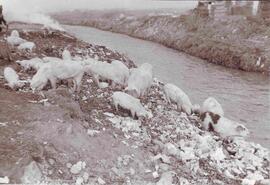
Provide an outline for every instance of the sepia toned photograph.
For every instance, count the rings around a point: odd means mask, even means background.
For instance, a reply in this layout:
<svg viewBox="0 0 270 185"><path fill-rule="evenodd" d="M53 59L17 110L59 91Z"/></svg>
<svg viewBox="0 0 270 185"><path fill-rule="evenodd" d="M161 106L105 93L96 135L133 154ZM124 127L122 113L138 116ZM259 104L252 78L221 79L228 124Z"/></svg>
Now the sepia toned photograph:
<svg viewBox="0 0 270 185"><path fill-rule="evenodd" d="M270 0L0 0L0 184L39 185L270 185Z"/></svg>

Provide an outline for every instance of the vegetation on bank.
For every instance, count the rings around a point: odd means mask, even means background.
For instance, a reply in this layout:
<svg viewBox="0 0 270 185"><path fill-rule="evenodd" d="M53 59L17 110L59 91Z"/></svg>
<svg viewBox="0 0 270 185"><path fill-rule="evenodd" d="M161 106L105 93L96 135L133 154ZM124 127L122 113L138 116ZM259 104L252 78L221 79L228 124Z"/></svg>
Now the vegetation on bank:
<svg viewBox="0 0 270 185"><path fill-rule="evenodd" d="M206 60L210 62L232 68L254 72L260 72L269 75L270 65L270 33L268 23L258 18L250 17L246 17L238 15L225 16L220 20L216 20L212 18L202 16L195 10L185 15L179 15L171 13L165 14L153 13L153 14L138 12L104 11L96 11L92 12L79 11L65 12L53 15L57 20L64 24L82 25L94 27L100 29L124 34L135 37L160 43L166 46Z"/></svg>

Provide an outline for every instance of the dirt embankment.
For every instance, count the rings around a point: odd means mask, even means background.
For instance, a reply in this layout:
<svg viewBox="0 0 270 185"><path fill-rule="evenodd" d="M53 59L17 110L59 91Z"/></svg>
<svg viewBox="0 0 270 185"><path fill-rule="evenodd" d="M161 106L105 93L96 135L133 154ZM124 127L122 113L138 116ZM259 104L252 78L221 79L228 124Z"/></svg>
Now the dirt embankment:
<svg viewBox="0 0 270 185"><path fill-rule="evenodd" d="M41 181L57 183L57 182L74 184L78 175L73 174L67 166L69 164L76 164L79 160L84 161L87 165L81 173L90 184L95 182L98 177L102 178L108 182L106 178L109 178L108 166L113 166L118 157L132 155L139 160L145 155L144 151L132 149L121 142L122 139L121 132L119 137L115 137L119 131L110 129L107 121L100 121L97 119L98 115L102 117L105 110L104 106L110 106L107 101L100 101L95 97L100 95L102 92L92 89L84 89L81 94L74 96L69 92L68 88L63 88L59 87L56 91L46 91L44 93L33 93L30 89L28 84L19 91L15 91L6 86L3 76L3 69L8 66L16 70L22 80L28 80L33 76L34 71L24 71L15 61L47 56L56 57L61 57L62 51L66 48L70 51L73 56L82 57L91 57L101 61L107 61L118 60L123 61L128 67L134 67L134 63L124 56L116 52L110 50L103 46L92 45L81 41L63 32L43 30L40 25L14 24L10 24L10 30L14 29L18 30L22 38L35 43L36 45L32 52L20 50L15 47L7 45L5 39L6 35L1 35L1 40L3 44L1 50L5 50L1 56L0 65L0 179L0 183L4 182L2 177L7 176L9 179L9 183L28 183L32 184ZM90 102L86 105L86 100L82 100L83 95L86 91ZM89 132L93 133L100 132L98 137L90 137ZM120 179L111 180L110 184L119 181L123 181ZM11 62L6 55L10 53ZM86 82L86 78L84 78L84 87Z"/></svg>
<svg viewBox="0 0 270 185"><path fill-rule="evenodd" d="M33 93L28 84L18 91L11 90L5 84L2 73L4 67L10 66L16 69L21 79L26 80L31 78L35 71L25 71L14 61L36 57L51 56L60 57L64 48L68 48L77 60L87 57L92 57L102 61L120 60L130 68L135 66L128 58L103 46L87 44L63 32L43 30L38 26L33 25L13 24L10 28L19 30L21 37L37 44L32 52L19 50L15 47L10 47L12 61L8 61L6 56L0 62L0 181L14 183L28 183L32 184L42 181L53 184L64 183L80 185L85 184L147 184L152 185L177 184L241 184L243 178L247 182L254 178L258 185L263 183L262 179L269 179L270 163L269 151L258 145L239 139L222 138L215 133L211 133L201 129L199 117L195 115L188 116L177 111L174 105L167 105L162 90L163 84L155 80L150 92L147 96L141 99L142 103L146 109L152 112L153 118L133 120L127 111L121 109L118 113L112 104L111 95L122 88L116 87L99 88L90 75L84 75L80 93L72 94L66 84L58 84L57 90L50 90L49 86L41 93ZM1 36L3 43L5 36ZM8 49L6 45L1 49Z"/></svg>
<svg viewBox="0 0 270 185"><path fill-rule="evenodd" d="M84 25L94 27L100 29L124 34L135 37L160 43L166 46L206 60L213 63L229 67L246 71L259 72L269 75L270 69L270 56L269 52L270 46L270 36L269 25L261 20L256 18L239 16L226 16L221 20L217 20L200 16L196 11L192 11L186 15L179 16L177 15L147 14L123 12L118 11L112 12L101 11L99 12L85 12L75 11L73 12L67 12L55 15L54 18L64 24Z"/></svg>

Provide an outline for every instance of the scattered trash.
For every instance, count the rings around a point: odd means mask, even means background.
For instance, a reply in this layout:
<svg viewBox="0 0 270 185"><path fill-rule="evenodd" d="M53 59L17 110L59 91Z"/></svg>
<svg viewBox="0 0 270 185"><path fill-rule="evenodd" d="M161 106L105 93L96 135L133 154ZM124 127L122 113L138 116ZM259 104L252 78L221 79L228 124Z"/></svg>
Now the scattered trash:
<svg viewBox="0 0 270 185"><path fill-rule="evenodd" d="M162 174L160 179L157 183L156 185L172 185L173 183L173 179L172 172L166 172Z"/></svg>
<svg viewBox="0 0 270 185"><path fill-rule="evenodd" d="M157 171L153 172L152 174L155 179L159 177L159 175Z"/></svg>
<svg viewBox="0 0 270 185"><path fill-rule="evenodd" d="M92 137L95 136L101 132L97 130L92 130L88 129L87 132L88 135Z"/></svg>
<svg viewBox="0 0 270 185"><path fill-rule="evenodd" d="M99 176L97 180L98 182L98 183L102 185L106 184L106 182L100 177Z"/></svg>
<svg viewBox="0 0 270 185"><path fill-rule="evenodd" d="M85 182L84 181L83 177L78 177L76 180L76 185L81 185Z"/></svg>
<svg viewBox="0 0 270 185"><path fill-rule="evenodd" d="M0 126L5 127L7 126L8 122L0 122Z"/></svg>
<svg viewBox="0 0 270 185"><path fill-rule="evenodd" d="M70 172L73 174L78 174L82 171L81 170L85 168L86 164L85 162L80 161L75 164L70 168Z"/></svg>
<svg viewBox="0 0 270 185"><path fill-rule="evenodd" d="M5 177L0 177L0 184L8 184L9 183L9 179L6 175Z"/></svg>
<svg viewBox="0 0 270 185"><path fill-rule="evenodd" d="M29 103L42 104L49 101L48 99L43 99L38 101L34 101L32 100L28 101Z"/></svg>
<svg viewBox="0 0 270 185"><path fill-rule="evenodd" d="M109 84L105 82L101 82L98 84L99 88L103 89L108 87L109 85Z"/></svg>
<svg viewBox="0 0 270 185"><path fill-rule="evenodd" d="M104 162L101 166L106 169L111 169L112 178L123 178L125 182L132 184L134 179L138 179L142 168L147 176L151 177L152 182L136 183L143 184L170 185L176 182L172 181L178 179L180 185L195 184L207 184L209 176L213 177L213 182L220 182L226 184L227 180L243 179L243 184L252 184L269 177L269 151L261 146L248 142L243 139L222 138L214 133L203 130L199 127L200 119L197 115L188 115L177 111L164 100L163 84L155 79L147 97L140 98L140 104L135 111L137 113L144 112L146 118L135 120L130 117L122 117L117 115L121 110L117 113L112 108L108 101L115 90L112 86L108 88L108 83L100 82L99 87L105 89L99 89L91 83L94 81L88 77L82 80L84 91L78 95L71 96L79 102L85 101L84 106L91 105L91 109L87 110L89 114L88 120L81 124L87 129L81 132L95 138L86 137L89 141L92 140L98 143L100 138L109 133L116 142L111 142L113 148L115 143L131 152L143 150L143 155L140 160L129 153L125 155L121 154L115 163L116 167L108 167L108 163ZM64 169L50 169L47 174L54 175L55 172L64 176L69 175L77 185L86 184L95 181L99 184L106 184L110 181L109 177L102 174L90 174L86 172L86 163L82 161L84 155L74 150L74 155L80 157L80 161L75 164L66 163L75 159L63 154L64 163ZM33 162L24 170L23 182L30 183L42 181L43 176L41 171L42 167L40 163ZM70 137L75 137L76 128L74 123L71 124L60 116L59 118L53 120L55 124L60 125L63 132ZM93 53L98 59L103 60L101 55L99 57L92 47L86 55L84 50L79 51L82 55L76 56L76 60L81 60L82 64L89 53ZM48 103L49 100L44 95L42 100L31 100L27 102L38 104ZM58 165L58 159L45 158L51 168ZM32 70L40 68L38 65L25 66ZM181 177L177 176L177 172L173 172L179 169L184 171ZM46 138L48 142L44 142L42 146L46 147L50 147L50 140ZM51 60L57 61L57 58L45 58L41 59L44 62ZM9 183L8 177L2 177L0 182ZM98 109L99 104L105 107L107 112ZM72 54L66 52L63 57L70 58ZM9 137L11 143L18 140L14 137ZM19 136L24 135L25 132L16 132ZM8 122L3 122L0 126L7 126ZM192 106L199 112L199 106ZM11 122L15 125L22 125L18 122ZM127 116L126 112L121 112L121 115ZM35 59L33 63L39 61L39 59ZM106 177L106 181L99 176ZM54 102L50 100L54 107ZM81 150L86 151L86 147ZM214 179L217 175L218 179Z"/></svg>
<svg viewBox="0 0 270 185"><path fill-rule="evenodd" d="M83 176L84 183L87 183L89 178L89 175L86 171L85 173L84 171Z"/></svg>
<svg viewBox="0 0 270 185"><path fill-rule="evenodd" d="M33 183L37 183L42 181L42 171L41 173L40 169L35 161L32 161L29 165L24 168L24 173L22 177L21 178L21 182L25 184Z"/></svg>

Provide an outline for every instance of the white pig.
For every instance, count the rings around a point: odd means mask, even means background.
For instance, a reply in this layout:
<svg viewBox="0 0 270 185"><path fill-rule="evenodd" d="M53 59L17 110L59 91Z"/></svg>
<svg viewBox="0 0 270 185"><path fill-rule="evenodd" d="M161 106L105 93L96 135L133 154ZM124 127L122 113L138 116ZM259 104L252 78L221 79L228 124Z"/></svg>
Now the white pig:
<svg viewBox="0 0 270 185"><path fill-rule="evenodd" d="M140 117L151 117L151 113L147 111L146 110L141 103L139 99L135 98L132 96L123 92L121 92L117 91L119 92L114 92L112 96L113 102L116 109L118 112L118 106L122 106L121 107L130 111L133 118L135 118L135 116Z"/></svg>
<svg viewBox="0 0 270 185"><path fill-rule="evenodd" d="M4 77L7 82L9 87L13 89L15 89L23 86L23 84L19 79L19 77L15 71L16 70L14 70L10 67L6 67L4 70Z"/></svg>
<svg viewBox="0 0 270 185"><path fill-rule="evenodd" d="M171 101L177 104L178 109L179 109L189 115L193 112L192 111L193 105L192 105L190 100L188 96L187 96L185 92L184 92L179 88L173 84L166 84L164 87L165 97L166 95L166 99L170 104L171 102Z"/></svg>

